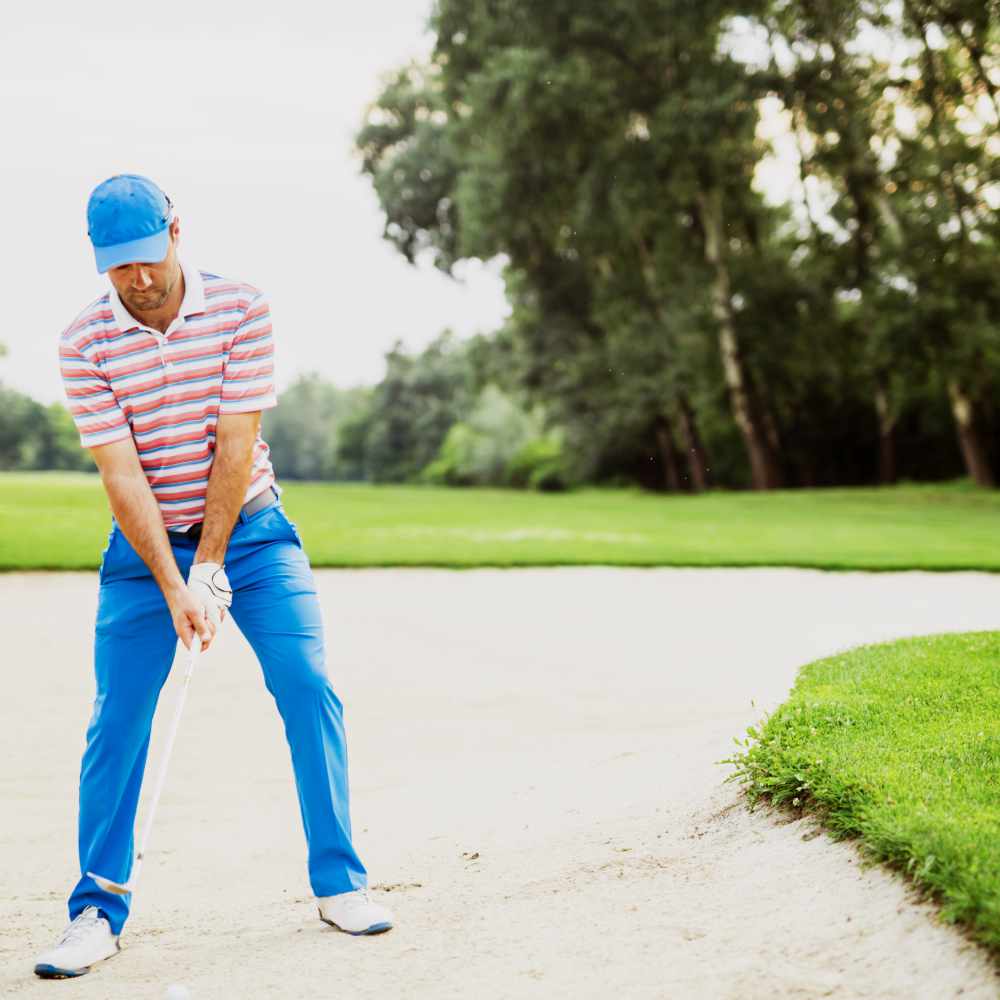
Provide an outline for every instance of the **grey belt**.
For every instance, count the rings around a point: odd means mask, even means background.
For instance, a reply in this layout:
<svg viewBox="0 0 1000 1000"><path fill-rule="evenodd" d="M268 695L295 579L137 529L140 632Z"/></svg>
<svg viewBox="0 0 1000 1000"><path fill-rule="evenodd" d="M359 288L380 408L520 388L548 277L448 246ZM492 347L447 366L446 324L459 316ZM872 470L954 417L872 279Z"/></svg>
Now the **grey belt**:
<svg viewBox="0 0 1000 1000"><path fill-rule="evenodd" d="M248 517L278 501L278 492L271 486L266 489L243 505L240 512L240 518ZM183 530L176 531L169 533L182 536L191 541L199 541L202 530L203 522L198 522Z"/></svg>

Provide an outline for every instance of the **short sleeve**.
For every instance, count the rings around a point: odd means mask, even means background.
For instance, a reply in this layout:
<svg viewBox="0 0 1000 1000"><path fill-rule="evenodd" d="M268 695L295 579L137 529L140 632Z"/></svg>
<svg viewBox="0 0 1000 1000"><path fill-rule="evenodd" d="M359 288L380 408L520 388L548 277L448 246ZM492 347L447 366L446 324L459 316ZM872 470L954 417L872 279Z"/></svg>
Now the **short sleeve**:
<svg viewBox="0 0 1000 1000"><path fill-rule="evenodd" d="M60 367L64 388L70 411L80 436L81 445L87 449L130 437L131 429L105 376L96 365L86 359L77 349L67 342L61 342L60 347Z"/></svg>
<svg viewBox="0 0 1000 1000"><path fill-rule="evenodd" d="M244 317L234 335L224 369L219 414L231 414L260 411L277 405L274 383L272 327L268 303L262 294L258 294L251 302Z"/></svg>

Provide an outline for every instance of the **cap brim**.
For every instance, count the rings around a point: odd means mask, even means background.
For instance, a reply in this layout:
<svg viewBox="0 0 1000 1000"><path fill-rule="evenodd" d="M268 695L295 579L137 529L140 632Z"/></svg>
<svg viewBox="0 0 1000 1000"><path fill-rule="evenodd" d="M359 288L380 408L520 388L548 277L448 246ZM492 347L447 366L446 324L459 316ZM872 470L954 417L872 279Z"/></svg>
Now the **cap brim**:
<svg viewBox="0 0 1000 1000"><path fill-rule="evenodd" d="M94 247L98 273L104 273L111 268L132 263L159 263L166 258L169 247L169 226L160 232L137 240L105 247Z"/></svg>

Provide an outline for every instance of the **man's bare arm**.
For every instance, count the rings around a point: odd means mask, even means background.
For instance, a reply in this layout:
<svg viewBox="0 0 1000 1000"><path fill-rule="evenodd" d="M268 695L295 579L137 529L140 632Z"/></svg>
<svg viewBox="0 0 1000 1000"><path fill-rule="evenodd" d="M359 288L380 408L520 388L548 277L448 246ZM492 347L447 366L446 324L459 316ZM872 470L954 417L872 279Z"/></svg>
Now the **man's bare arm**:
<svg viewBox="0 0 1000 1000"><path fill-rule="evenodd" d="M132 437L90 449L97 465L115 518L126 538L148 567L163 594L171 614L178 635L188 646L196 630L205 645L210 642L214 629L205 620L201 607L190 594L175 560L159 507L141 465Z"/></svg>
<svg viewBox="0 0 1000 1000"><path fill-rule="evenodd" d="M254 445L261 419L260 411L251 413L220 415L217 422L215 449L208 486L204 521L199 545L195 557L195 563L206 562L224 564L229 539L240 512L251 478Z"/></svg>

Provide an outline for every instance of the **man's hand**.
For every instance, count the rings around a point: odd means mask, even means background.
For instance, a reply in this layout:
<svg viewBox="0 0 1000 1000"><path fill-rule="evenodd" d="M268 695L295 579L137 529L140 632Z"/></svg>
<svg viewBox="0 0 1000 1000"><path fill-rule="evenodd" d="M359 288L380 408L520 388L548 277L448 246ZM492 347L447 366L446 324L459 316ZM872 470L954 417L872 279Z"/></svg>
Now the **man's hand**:
<svg viewBox="0 0 1000 1000"><path fill-rule="evenodd" d="M232 591L223 567L217 563L204 562L193 564L189 573L187 585L173 589L167 598L175 630L184 645L189 649L195 634L200 637L203 651L208 649L232 601Z"/></svg>
<svg viewBox="0 0 1000 1000"><path fill-rule="evenodd" d="M213 626L213 630L220 626L232 602L232 590L223 566L213 562L200 562L192 565L188 578L187 590L192 597L201 604L205 617Z"/></svg>
<svg viewBox="0 0 1000 1000"><path fill-rule="evenodd" d="M206 616L205 608L200 598L194 595L187 586L181 585L167 595L167 601L176 633L186 648L190 649L195 633L200 637L203 651L208 648L216 632L216 624Z"/></svg>

